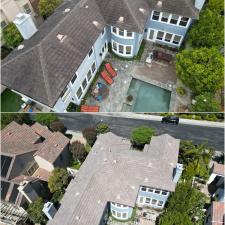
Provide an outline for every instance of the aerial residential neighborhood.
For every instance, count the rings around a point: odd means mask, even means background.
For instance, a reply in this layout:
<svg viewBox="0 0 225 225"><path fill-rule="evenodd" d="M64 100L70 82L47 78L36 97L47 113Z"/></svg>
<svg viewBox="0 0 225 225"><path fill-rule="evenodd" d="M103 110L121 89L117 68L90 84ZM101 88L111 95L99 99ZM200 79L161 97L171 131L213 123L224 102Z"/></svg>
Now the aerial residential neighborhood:
<svg viewBox="0 0 225 225"><path fill-rule="evenodd" d="M112 124L108 121L117 118L107 115L91 115L86 121L82 115L50 114L34 114L30 116L26 114L2 114L2 130L1 141L2 145L1 158L1 223L6 224L32 224L36 223L53 225L62 224L97 224L120 225L137 224L161 224L181 224L181 220L188 224L216 225L224 223L224 167L223 150L224 146L223 137L223 122L214 122L180 119L180 125L164 124L158 120L159 116L148 116L140 115L136 118L120 116L122 120L127 121L124 125ZM189 129L198 131L204 129L206 133L199 134L190 140ZM178 129L182 129L185 139L180 139L180 133ZM127 130L122 136L118 134L122 130ZM206 139L211 135L215 142ZM82 125L78 122L83 119Z"/></svg>
<svg viewBox="0 0 225 225"><path fill-rule="evenodd" d="M18 33L24 41L14 46L14 50L2 60L1 71L2 78L1 83L6 90L2 94L2 111L46 112L50 111L61 112L75 111L90 112L118 112L122 111L135 112L157 112L222 111L223 105L223 7L213 0L208 3L203 0L137 0L127 1L113 0L109 1L97 0L77 0L69 1L65 0L60 6L39 25L34 21L33 13L21 12L14 16L13 23ZM213 28L206 28L207 21L212 19ZM199 30L206 34L205 40L200 40L199 36L203 39L203 34L195 34ZM207 35L218 41L209 44L210 40ZM201 64L202 70L198 69ZM212 84L210 80L215 80Z"/></svg>

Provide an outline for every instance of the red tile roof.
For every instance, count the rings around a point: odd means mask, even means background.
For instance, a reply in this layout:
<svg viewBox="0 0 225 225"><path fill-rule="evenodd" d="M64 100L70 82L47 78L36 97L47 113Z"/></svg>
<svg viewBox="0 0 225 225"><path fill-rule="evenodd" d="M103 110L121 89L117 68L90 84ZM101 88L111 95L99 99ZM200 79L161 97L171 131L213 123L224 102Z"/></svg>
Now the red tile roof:
<svg viewBox="0 0 225 225"><path fill-rule="evenodd" d="M224 202L213 202L212 205L212 225L223 225L224 223Z"/></svg>
<svg viewBox="0 0 225 225"><path fill-rule="evenodd" d="M225 166L222 164L220 164L216 162L214 162L213 165L213 173L217 173L216 174L224 176L224 172Z"/></svg>

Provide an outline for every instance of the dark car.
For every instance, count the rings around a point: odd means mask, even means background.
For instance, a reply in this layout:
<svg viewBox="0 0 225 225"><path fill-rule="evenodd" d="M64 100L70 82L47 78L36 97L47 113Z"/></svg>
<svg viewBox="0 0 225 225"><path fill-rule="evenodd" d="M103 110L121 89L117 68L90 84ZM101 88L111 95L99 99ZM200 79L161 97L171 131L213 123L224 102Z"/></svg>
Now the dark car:
<svg viewBox="0 0 225 225"><path fill-rule="evenodd" d="M179 117L175 116L165 116L167 117L163 117L161 121L161 123L170 123L177 124L178 126L179 122Z"/></svg>

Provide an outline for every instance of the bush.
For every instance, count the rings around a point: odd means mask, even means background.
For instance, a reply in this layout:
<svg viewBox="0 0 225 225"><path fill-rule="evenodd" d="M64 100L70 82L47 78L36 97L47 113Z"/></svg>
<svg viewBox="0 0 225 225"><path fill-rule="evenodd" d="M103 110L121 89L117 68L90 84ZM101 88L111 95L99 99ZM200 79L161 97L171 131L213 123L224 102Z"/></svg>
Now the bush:
<svg viewBox="0 0 225 225"><path fill-rule="evenodd" d="M101 134L106 133L110 131L109 126L105 123L101 123L97 125L96 130L97 134Z"/></svg>
<svg viewBox="0 0 225 225"><path fill-rule="evenodd" d="M72 154L73 154L73 158L75 161L79 161L83 162L85 159L87 155L87 152L85 148L84 144L80 143L82 142L76 141L72 143L69 148Z"/></svg>
<svg viewBox="0 0 225 225"><path fill-rule="evenodd" d="M93 146L95 142L97 137L97 133L95 128L85 128L82 132L83 136L86 138L87 142L90 146Z"/></svg>
<svg viewBox="0 0 225 225"><path fill-rule="evenodd" d="M52 196L51 201L52 202L55 204L59 203L62 198L64 193L61 191L58 191L54 192Z"/></svg>
<svg viewBox="0 0 225 225"><path fill-rule="evenodd" d="M3 30L2 36L6 47L10 48L14 48L18 46L23 40L23 39L19 31L14 23L9 23Z"/></svg>
<svg viewBox="0 0 225 225"><path fill-rule="evenodd" d="M54 11L63 1L64 0L40 0L39 3L38 7L39 9L40 14L45 17L47 17L51 15Z"/></svg>
<svg viewBox="0 0 225 225"><path fill-rule="evenodd" d="M73 103L74 102L70 102L66 110L68 112L76 112L78 107L78 106Z"/></svg>
<svg viewBox="0 0 225 225"><path fill-rule="evenodd" d="M179 96L184 96L186 93L185 89L182 87L177 87L176 90L177 94L181 95Z"/></svg>
<svg viewBox="0 0 225 225"><path fill-rule="evenodd" d="M218 102L215 99L214 95L210 93L203 93L195 97L196 102L191 107L191 111L198 112L219 112L220 110L220 106Z"/></svg>
<svg viewBox="0 0 225 225"><path fill-rule="evenodd" d="M155 130L152 128L144 126L140 126L142 127L139 127L133 130L132 134L131 135L131 141L133 145L139 148L143 148L145 144L149 144L150 141L152 136L155 134Z"/></svg>
<svg viewBox="0 0 225 225"><path fill-rule="evenodd" d="M66 169L62 168L55 168L52 173L48 181L48 186L51 193L60 192L64 193L66 187L67 187L69 180L68 174Z"/></svg>
<svg viewBox="0 0 225 225"><path fill-rule="evenodd" d="M130 95L128 96L127 97L127 101L129 102L133 101L133 97L134 96Z"/></svg>
<svg viewBox="0 0 225 225"><path fill-rule="evenodd" d="M78 170L79 170L79 169L81 165L80 161L76 160L74 161L73 162L71 166L71 168Z"/></svg>
<svg viewBox="0 0 225 225"><path fill-rule="evenodd" d="M41 124L49 127L51 123L52 124L54 122L59 120L56 114L54 113L37 113L35 116L35 121L40 123Z"/></svg>
<svg viewBox="0 0 225 225"><path fill-rule="evenodd" d="M63 133L67 132L66 131L66 128L62 122L60 121L55 121L50 124L50 129L55 132L58 132L56 131Z"/></svg>
<svg viewBox="0 0 225 225"><path fill-rule="evenodd" d="M27 210L28 216L30 220L34 223L36 223L45 224L47 221L47 219L42 211L42 210L44 206L44 200L42 198L38 198L38 199L34 201L34 202L30 204Z"/></svg>

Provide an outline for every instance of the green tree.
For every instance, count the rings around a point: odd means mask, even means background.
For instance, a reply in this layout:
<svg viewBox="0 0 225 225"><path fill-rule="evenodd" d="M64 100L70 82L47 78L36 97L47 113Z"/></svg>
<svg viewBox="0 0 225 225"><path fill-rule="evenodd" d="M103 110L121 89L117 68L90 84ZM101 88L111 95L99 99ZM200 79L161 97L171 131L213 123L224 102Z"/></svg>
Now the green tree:
<svg viewBox="0 0 225 225"><path fill-rule="evenodd" d="M63 1L64 0L40 0L39 3L38 7L39 9L40 14L45 17L47 17L51 15L54 11Z"/></svg>
<svg viewBox="0 0 225 225"><path fill-rule="evenodd" d="M188 50L184 50L176 56L176 68L177 74L180 79L185 85L189 86L196 95L205 92L215 93L218 90L223 87L224 77L223 78L224 70L224 60L222 55L214 48L209 49L207 48L199 48L201 49Z"/></svg>
<svg viewBox="0 0 225 225"><path fill-rule="evenodd" d="M31 122L30 117L29 119L29 114L25 113L2 113L1 116L1 129L2 129L6 126L13 121L17 122L19 124L24 124L22 123L30 124Z"/></svg>
<svg viewBox="0 0 225 225"><path fill-rule="evenodd" d="M45 224L47 221L47 219L42 211L42 210L44 206L44 202L42 198L38 198L38 199L34 201L34 202L30 204L27 210L28 215L29 219L35 223Z"/></svg>
<svg viewBox="0 0 225 225"><path fill-rule="evenodd" d="M196 112L218 112L220 111L220 107L219 103L215 100L214 94L208 93L203 93L195 97L196 103L191 106L191 111Z"/></svg>
<svg viewBox="0 0 225 225"><path fill-rule="evenodd" d="M209 0L207 7L209 9L212 11L213 11L221 15L223 15L224 11L224 0Z"/></svg>
<svg viewBox="0 0 225 225"><path fill-rule="evenodd" d="M56 131L63 133L65 133L66 129L66 128L62 122L60 121L55 121L50 124L50 129L55 132L58 132Z"/></svg>
<svg viewBox="0 0 225 225"><path fill-rule="evenodd" d="M85 128L82 132L83 135L87 141L87 143L91 146L93 146L97 138L97 133L95 128L91 128L92 127L88 128Z"/></svg>
<svg viewBox="0 0 225 225"><path fill-rule="evenodd" d="M207 47L209 48L214 46L218 48L222 47L224 43L224 17L219 14L218 14L213 11L206 9L201 12L199 19L189 32L189 34L188 34L193 46L198 47Z"/></svg>
<svg viewBox="0 0 225 225"><path fill-rule="evenodd" d="M142 126L140 127L139 127L133 130L132 134L131 135L131 143L132 141L133 145L136 145L142 147L146 144L148 144L150 142L151 138L155 133L155 130L152 128L146 126Z"/></svg>
<svg viewBox="0 0 225 225"><path fill-rule="evenodd" d="M48 186L51 193L60 192L64 193L66 187L67 187L69 179L68 174L66 169L62 168L55 168L52 173L48 181Z"/></svg>
<svg viewBox="0 0 225 225"><path fill-rule="evenodd" d="M43 125L50 127L50 125L54 122L59 120L56 114L54 113L37 113L35 116L35 121L38 122Z"/></svg>
<svg viewBox="0 0 225 225"><path fill-rule="evenodd" d="M101 134L106 133L110 131L109 126L105 123L101 123L97 125L96 130L98 134Z"/></svg>
<svg viewBox="0 0 225 225"><path fill-rule="evenodd" d="M76 141L72 143L69 148L73 156L73 158L76 162L77 161L83 162L85 159L88 153L86 150L85 145L78 141Z"/></svg>
<svg viewBox="0 0 225 225"><path fill-rule="evenodd" d="M3 40L6 47L10 48L14 48L18 46L23 40L23 39L19 31L14 23L10 23L3 29L2 36Z"/></svg>

